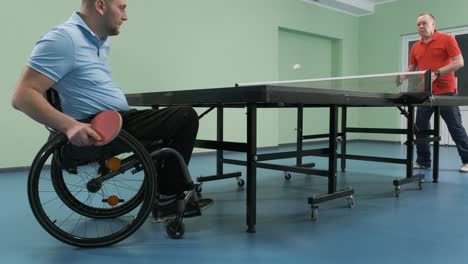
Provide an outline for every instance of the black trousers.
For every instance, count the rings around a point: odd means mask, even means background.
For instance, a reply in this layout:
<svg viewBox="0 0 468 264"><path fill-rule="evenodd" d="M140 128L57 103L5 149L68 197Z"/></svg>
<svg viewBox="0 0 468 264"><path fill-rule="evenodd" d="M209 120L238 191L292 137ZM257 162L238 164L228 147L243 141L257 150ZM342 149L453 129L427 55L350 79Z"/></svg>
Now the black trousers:
<svg viewBox="0 0 468 264"><path fill-rule="evenodd" d="M159 140L163 140L163 146L172 148L178 151L183 157L188 166L193 150L199 124L197 114L193 108L189 106L175 106L157 110L148 109L146 110L132 110L121 112L123 123L123 129L142 142L150 142ZM156 161L156 167L158 174L158 192L165 195L178 194L187 189L187 182L182 175L179 164L175 158L171 157Z"/></svg>
<svg viewBox="0 0 468 264"><path fill-rule="evenodd" d="M450 134L456 145L460 157L463 164L468 164L468 137L465 129L463 125L460 110L458 106L440 106L440 115L446 124ZM416 126L420 129L425 130L430 129L430 119L434 110L432 107L417 107ZM417 144L417 158L416 162L421 165L429 167L431 166L431 156L430 147L428 143L424 144ZM419 134L415 138L427 138L429 135ZM458 96L454 93L447 93L446 96Z"/></svg>

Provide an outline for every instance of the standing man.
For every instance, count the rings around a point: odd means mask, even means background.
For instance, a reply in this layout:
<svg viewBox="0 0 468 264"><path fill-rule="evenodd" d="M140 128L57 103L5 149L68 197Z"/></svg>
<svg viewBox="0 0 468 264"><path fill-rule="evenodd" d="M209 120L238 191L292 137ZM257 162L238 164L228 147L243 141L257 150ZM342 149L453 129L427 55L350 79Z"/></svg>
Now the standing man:
<svg viewBox="0 0 468 264"><path fill-rule="evenodd" d="M408 71L423 70L431 70L432 74L431 78L432 82L432 94L437 95L456 96L457 92L456 81L454 72L464 66L464 61L459 47L454 37L450 35L439 32L434 28L436 23L433 15L429 13L423 13L417 17L417 29L421 39L412 46L410 53ZM458 169L462 172L468 172L468 138L462 123L460 111L458 106L444 106L440 108L440 113L447 126L451 136L455 143L463 165ZM413 167L417 169L423 169L431 167L431 157L430 148L428 143L417 144L417 158ZM422 130L430 129L430 119L433 113L433 107L417 107L416 126ZM417 138L427 138L427 135L417 135Z"/></svg>
<svg viewBox="0 0 468 264"><path fill-rule="evenodd" d="M82 0L80 11L72 14L68 21L48 31L36 44L14 92L12 100L13 107L23 112L34 120L64 133L72 144L78 146L88 146L99 140L99 135L91 128L90 124L79 121L90 118L99 112L111 109L120 111L123 121L123 129L141 141L163 140L166 146L177 150L188 164L193 150L198 128L198 117L193 108L186 106L165 108L161 110L145 110L139 111L130 109L123 92L112 80L108 59L110 47L110 36L118 35L122 24L127 20L127 0ZM174 158L166 158L158 168L158 198L153 215L156 220L165 220L174 216L177 211L176 197L184 192L187 187L177 162ZM47 102L43 95L52 86L59 95L63 112L58 111ZM188 204L186 214L197 214L200 208L207 208L213 201L209 199L204 199Z"/></svg>

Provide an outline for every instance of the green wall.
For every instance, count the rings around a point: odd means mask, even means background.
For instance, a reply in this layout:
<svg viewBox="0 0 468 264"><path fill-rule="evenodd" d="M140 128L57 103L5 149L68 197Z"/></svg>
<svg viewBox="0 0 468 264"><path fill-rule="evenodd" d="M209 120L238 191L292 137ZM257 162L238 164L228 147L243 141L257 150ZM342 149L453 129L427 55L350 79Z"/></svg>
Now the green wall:
<svg viewBox="0 0 468 264"><path fill-rule="evenodd" d="M401 47L402 35L416 33L415 20L419 13L429 11L436 16L439 29L468 26L468 2L459 0L402 0L377 6L375 14L358 18L294 0L207 0L201 1L145 0L129 1L129 21L123 26L121 35L113 39L113 47L110 59L115 80L127 93L229 86L239 82L280 80L282 70L279 62L288 58L282 58L279 51L280 33L283 29L318 37L321 42L331 39L332 62L327 62L327 67L332 67L332 76L394 72L401 70ZM11 94L35 41L48 29L68 19L72 12L78 9L81 1L50 0L46 1L25 0L4 2L4 12L0 19L3 27L0 70L1 74L0 84L6 95L0 98L0 116L4 124L0 140L1 151L0 168L23 166L29 165L34 155L45 140L47 133L43 127L10 107ZM259 111L259 146L272 146L290 142L294 135L282 122L295 118L294 111L286 111L267 109ZM394 109L353 109L350 113L351 125L387 127L399 127L400 115ZM225 132L227 140L244 140L245 122L245 110L241 109L226 110L226 125ZM214 139L215 115L208 115L201 121L200 138ZM398 137L367 136L361 138L398 140ZM308 117L318 123L323 115ZM315 77L326 72L313 72L310 76ZM311 124L310 130L317 129Z"/></svg>
<svg viewBox="0 0 468 264"><path fill-rule="evenodd" d="M358 18L303 3L299 0L239 0L235 1L217 0L192 1L154 0L129 1L128 11L129 19L124 25L120 36L114 39L110 58L114 79L127 93L229 86L239 82L278 80L278 28L286 28L341 40L341 57L333 60L341 62L337 70L343 74L357 74ZM11 94L35 42L46 30L68 19L72 12L78 9L81 1L50 0L46 1L27 0L23 1L9 1L3 4L5 11L0 18L0 22L3 26L0 72L0 84L6 95L0 98L1 118L5 125L2 130L0 168L28 166L39 148L45 141L47 133L44 128L10 106ZM259 146L273 146L279 144L278 111L260 110L259 115ZM245 117L243 109L226 110L226 140L244 140ZM214 138L214 115L203 118L199 138Z"/></svg>

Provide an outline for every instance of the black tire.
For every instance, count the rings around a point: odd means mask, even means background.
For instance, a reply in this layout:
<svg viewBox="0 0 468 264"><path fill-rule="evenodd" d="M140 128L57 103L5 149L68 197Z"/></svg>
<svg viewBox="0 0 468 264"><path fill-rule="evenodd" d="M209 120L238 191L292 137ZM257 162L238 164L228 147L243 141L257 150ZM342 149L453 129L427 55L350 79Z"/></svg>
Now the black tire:
<svg viewBox="0 0 468 264"><path fill-rule="evenodd" d="M239 187L243 187L245 185L245 181L242 179L238 179L237 183Z"/></svg>
<svg viewBox="0 0 468 264"><path fill-rule="evenodd" d="M185 226L183 222L179 222L179 224L176 220L172 220L170 221L169 221L166 227L166 232L170 238L171 237L173 239L181 239L183 236L185 232Z"/></svg>
<svg viewBox="0 0 468 264"><path fill-rule="evenodd" d="M54 154L68 142L66 136L60 133L51 138L41 149L34 159L30 171L28 181L28 197L31 208L35 217L44 229L55 238L67 244L79 247L97 247L108 246L119 242L131 235L145 222L153 206L156 183L156 173L151 158L145 149L136 139L123 130L115 140L127 145L134 157L134 165L140 166L143 180L142 191L137 194L132 202L118 209L104 210L95 210L93 206L83 207L83 202L77 203L70 199L75 193L69 190L55 191L63 182L65 175L51 172L44 168L46 163L52 163ZM93 211L89 216L81 213ZM108 218L113 215L120 217ZM92 216L107 216L98 218ZM125 175L126 171L122 171L122 175Z"/></svg>

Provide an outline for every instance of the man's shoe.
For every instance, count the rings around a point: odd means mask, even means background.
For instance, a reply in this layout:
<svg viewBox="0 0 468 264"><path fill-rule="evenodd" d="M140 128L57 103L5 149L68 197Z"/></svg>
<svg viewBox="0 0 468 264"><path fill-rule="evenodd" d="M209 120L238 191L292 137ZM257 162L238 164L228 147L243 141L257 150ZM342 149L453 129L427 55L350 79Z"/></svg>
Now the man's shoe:
<svg viewBox="0 0 468 264"><path fill-rule="evenodd" d="M414 162L413 165L413 169L427 169L431 167L429 166L425 166L420 164L416 162ZM468 171L468 166L467 169Z"/></svg>
<svg viewBox="0 0 468 264"><path fill-rule="evenodd" d="M468 163L465 163L467 164L463 164L460 168L459 171L462 172L468 172Z"/></svg>
<svg viewBox="0 0 468 264"><path fill-rule="evenodd" d="M153 208L152 214L153 218L153 222L157 223L166 221L177 218L176 217L179 213L179 209L177 205L177 200L174 201L166 205L160 205L156 204ZM201 210L204 210L210 207L214 202L211 198L204 198L196 201L189 201L185 207L184 218L199 216L201 215Z"/></svg>

